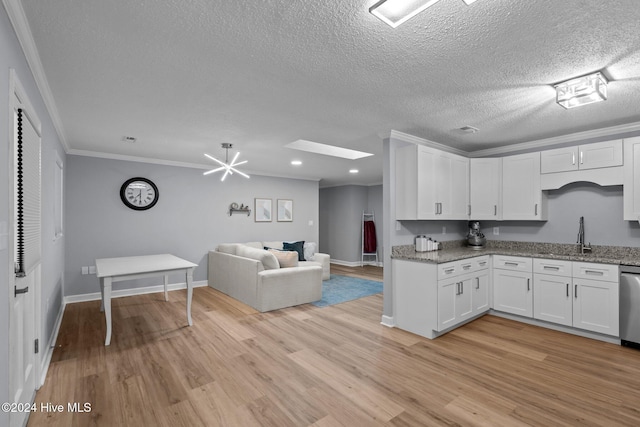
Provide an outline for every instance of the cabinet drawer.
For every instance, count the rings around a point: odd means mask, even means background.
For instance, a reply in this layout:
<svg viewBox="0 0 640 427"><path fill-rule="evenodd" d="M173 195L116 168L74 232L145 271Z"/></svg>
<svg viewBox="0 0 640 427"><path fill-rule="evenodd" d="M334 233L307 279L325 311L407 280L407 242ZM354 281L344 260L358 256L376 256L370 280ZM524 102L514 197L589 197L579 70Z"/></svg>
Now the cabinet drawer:
<svg viewBox="0 0 640 427"><path fill-rule="evenodd" d="M614 264L599 264L595 263L573 262L572 274L574 278L582 278L612 282L619 282L619 266Z"/></svg>
<svg viewBox="0 0 640 427"><path fill-rule="evenodd" d="M572 262L570 261L543 259L533 258L533 273L539 273L560 276L570 277L572 274Z"/></svg>
<svg viewBox="0 0 640 427"><path fill-rule="evenodd" d="M489 264L489 256L483 256L479 257L476 257L445 263L438 265L438 280L442 280L448 278L488 268Z"/></svg>
<svg viewBox="0 0 640 427"><path fill-rule="evenodd" d="M496 255L498 256L494 256L493 263L493 267L498 269L502 269L515 271L519 271L532 272L532 259L530 258Z"/></svg>

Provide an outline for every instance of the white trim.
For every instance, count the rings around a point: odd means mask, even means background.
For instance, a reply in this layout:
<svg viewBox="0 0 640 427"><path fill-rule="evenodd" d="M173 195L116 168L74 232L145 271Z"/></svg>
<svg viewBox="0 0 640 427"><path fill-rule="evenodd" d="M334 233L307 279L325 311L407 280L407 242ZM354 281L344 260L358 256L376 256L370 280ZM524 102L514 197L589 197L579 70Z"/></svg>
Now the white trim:
<svg viewBox="0 0 640 427"><path fill-rule="evenodd" d="M360 267L361 264L360 261L351 262L349 261L338 260L334 259L330 259L330 263L333 264L350 267Z"/></svg>
<svg viewBox="0 0 640 427"><path fill-rule="evenodd" d="M322 189L333 188L345 186L356 186L367 187L380 186L384 184L381 182L365 184L361 183L357 183L353 182L354 183L348 183L332 184L324 186L321 185L319 188Z"/></svg>
<svg viewBox="0 0 640 427"><path fill-rule="evenodd" d="M570 183L579 182L591 182L601 186L623 185L624 181L624 166L581 170L541 174L541 190L551 190L558 189Z"/></svg>
<svg viewBox="0 0 640 427"><path fill-rule="evenodd" d="M164 292L164 285L156 285L147 287L123 289L112 291L112 298L116 298L154 293ZM92 293L68 296L64 297L64 305L74 303L101 300L101 295L100 291L95 293ZM168 284L168 290L170 291L186 289L186 283L182 282L180 283ZM207 280L193 281L193 288L209 286Z"/></svg>
<svg viewBox="0 0 640 427"><path fill-rule="evenodd" d="M488 314L512 320L519 322L541 327L592 339L620 345L621 343L621 339L615 337L566 326L543 321L536 319L519 316L497 311L491 309Z"/></svg>
<svg viewBox="0 0 640 427"><path fill-rule="evenodd" d="M393 140L394 139L413 144L421 145L437 149L443 151L459 155L468 157L469 153L466 151L458 149L439 143L422 138L395 130L391 130L391 134L390 139Z"/></svg>
<svg viewBox="0 0 640 427"><path fill-rule="evenodd" d="M393 316L389 316L383 315L381 319L381 324L388 327L395 327L395 323L394 318Z"/></svg>
<svg viewBox="0 0 640 427"><path fill-rule="evenodd" d="M509 145L488 149L479 150L468 153L469 157L486 157L498 155L509 154L514 152L535 151L544 149L551 146L570 145L583 141L593 139L599 139L602 141L609 139L615 139L621 135L633 132L640 132L640 122L636 122L627 124L569 134L543 139Z"/></svg>
<svg viewBox="0 0 640 427"><path fill-rule="evenodd" d="M41 63L36 45L20 0L2 0L15 32L35 81L53 124L59 139L66 152L69 148L66 138L63 125L58 113L57 107ZM36 111L31 108L31 111Z"/></svg>
<svg viewBox="0 0 640 427"><path fill-rule="evenodd" d="M63 301L60 308L52 334L46 348L46 352L42 352L40 384L39 382L38 387L39 388L44 385L46 377L53 353L61 325L66 305L67 304Z"/></svg>
<svg viewBox="0 0 640 427"><path fill-rule="evenodd" d="M153 158L141 157L135 156L101 152L75 149L69 149L66 154L107 159L127 161L151 164L156 164L160 165L182 167L195 169L210 170L212 165L199 164L197 163L183 162ZM290 175L273 174L262 172L258 172L251 170L246 170L247 173L257 176L262 176L318 182L323 178L307 178Z"/></svg>

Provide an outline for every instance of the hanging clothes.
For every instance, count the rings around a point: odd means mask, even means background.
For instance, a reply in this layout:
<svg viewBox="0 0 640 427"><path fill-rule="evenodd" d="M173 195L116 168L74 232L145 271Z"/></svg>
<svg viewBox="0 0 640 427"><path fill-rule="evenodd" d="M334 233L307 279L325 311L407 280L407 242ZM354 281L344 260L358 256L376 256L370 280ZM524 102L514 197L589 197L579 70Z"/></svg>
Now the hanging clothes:
<svg viewBox="0 0 640 427"><path fill-rule="evenodd" d="M377 248L376 233L375 225L374 221L364 221L364 242L363 253L375 253Z"/></svg>

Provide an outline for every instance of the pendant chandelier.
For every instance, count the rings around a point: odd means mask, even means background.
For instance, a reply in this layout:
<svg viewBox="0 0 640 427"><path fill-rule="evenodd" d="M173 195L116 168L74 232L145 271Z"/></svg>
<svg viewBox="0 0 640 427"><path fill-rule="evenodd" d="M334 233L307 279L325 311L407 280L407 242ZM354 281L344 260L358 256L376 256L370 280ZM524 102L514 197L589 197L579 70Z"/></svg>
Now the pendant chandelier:
<svg viewBox="0 0 640 427"><path fill-rule="evenodd" d="M235 172L247 178L251 177L235 168L238 166L247 163L247 160L235 163L241 153L237 152L230 163L229 161L228 154L229 150L234 146L230 143L222 143L222 148L226 150L225 162L223 162L206 153L204 155L208 158L218 163L221 166L203 173L203 175L208 175L220 171L225 171L220 181L224 181L227 175L231 175Z"/></svg>

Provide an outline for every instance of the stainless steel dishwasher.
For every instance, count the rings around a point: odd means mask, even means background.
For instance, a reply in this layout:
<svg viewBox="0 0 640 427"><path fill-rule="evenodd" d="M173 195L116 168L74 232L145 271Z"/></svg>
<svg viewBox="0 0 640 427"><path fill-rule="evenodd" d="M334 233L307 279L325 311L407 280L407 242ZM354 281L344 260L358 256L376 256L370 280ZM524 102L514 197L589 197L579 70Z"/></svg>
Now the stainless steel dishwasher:
<svg viewBox="0 0 640 427"><path fill-rule="evenodd" d="M621 265L620 292L619 291L620 300L620 307L619 311L620 321L620 336L622 345L640 348L640 267Z"/></svg>

